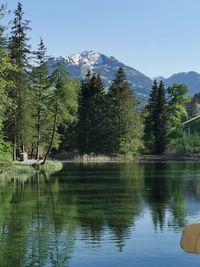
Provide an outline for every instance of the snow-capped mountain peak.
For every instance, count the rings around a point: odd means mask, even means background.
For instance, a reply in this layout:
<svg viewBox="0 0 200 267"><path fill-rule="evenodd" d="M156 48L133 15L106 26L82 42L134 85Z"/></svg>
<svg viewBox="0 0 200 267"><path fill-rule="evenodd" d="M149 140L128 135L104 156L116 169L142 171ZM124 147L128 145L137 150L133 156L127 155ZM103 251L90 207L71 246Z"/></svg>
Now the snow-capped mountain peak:
<svg viewBox="0 0 200 267"><path fill-rule="evenodd" d="M86 51L84 52L75 54L70 57L69 56L69 60L71 59L73 60L75 64L85 64L92 65L101 64L102 60L101 58L101 54L97 52L93 51Z"/></svg>
<svg viewBox="0 0 200 267"><path fill-rule="evenodd" d="M70 64L68 65L84 66L82 65L88 66L89 70L90 69L95 65L103 63L102 62L102 56L99 52L91 51L83 51L85 52L76 53L70 56L62 57L55 58L54 60L65 61L63 62Z"/></svg>
<svg viewBox="0 0 200 267"><path fill-rule="evenodd" d="M47 61L49 68L49 72L52 73L56 68L57 64L61 63L67 71L69 75L75 78L80 79L84 78L85 74L90 70L99 74L100 74L106 87L109 85L114 78L117 70L120 67L124 68L125 73L129 82L132 84L135 91L137 95L141 98L145 98L148 94L151 87L152 82L150 78L146 77L145 75L134 69L125 65L112 56L107 56L98 52L94 51L86 51L82 52L76 53L70 56L63 57L51 58Z"/></svg>

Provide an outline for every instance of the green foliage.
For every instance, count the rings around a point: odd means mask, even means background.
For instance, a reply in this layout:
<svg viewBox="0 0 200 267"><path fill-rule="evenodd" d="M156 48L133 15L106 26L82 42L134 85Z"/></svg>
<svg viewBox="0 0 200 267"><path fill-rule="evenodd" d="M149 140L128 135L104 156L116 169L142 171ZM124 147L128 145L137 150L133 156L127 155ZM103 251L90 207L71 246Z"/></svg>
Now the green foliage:
<svg viewBox="0 0 200 267"><path fill-rule="evenodd" d="M155 123L157 115L155 111L156 111L157 98L158 92L158 87L157 82L155 79L154 81L151 92L149 97L148 104L145 108L144 116L145 120L144 127L144 143L147 150L154 153L155 148Z"/></svg>
<svg viewBox="0 0 200 267"><path fill-rule="evenodd" d="M6 89L7 87L12 85L12 82L8 79L7 75L9 71L11 71L16 70L16 66L10 63L10 60L8 52L6 48L7 44L7 40L5 37L4 32L5 28L6 27L1 24L0 25L0 98L1 102L0 109L0 132L2 129L2 125L5 120L5 113L8 106L10 109L10 101L7 95ZM1 22L5 15L6 9L5 5L1 5L0 8L0 22Z"/></svg>
<svg viewBox="0 0 200 267"><path fill-rule="evenodd" d="M52 150L64 151L69 150L74 152L99 154L131 156L137 153L142 147L142 129L140 115L137 101L121 67L117 72L115 78L112 82L106 94L100 75L88 73L83 81L79 93L79 82L68 77L63 69L59 67L50 77L48 73L46 50L43 40L41 38L35 57L35 64L33 68L30 64L32 53L30 48L28 34L30 30L29 21L24 19L24 14L21 3L18 3L11 26L11 33L9 41L5 38L4 30L5 26L0 23L0 97L1 101L0 112L0 155L2 150L6 154L10 153L10 143L12 143L13 153L13 159L16 160L19 153L27 151L30 156L38 159L45 155L45 160ZM181 139L185 140L183 135L186 125L181 125L187 115L185 106L188 101L187 94L187 86L176 84L168 88L168 102L166 101L164 85L161 81L159 85L154 81L148 104L144 112L145 121L144 130L144 140L146 149L150 153L161 154L166 150L167 144L171 145ZM4 4L0 8L0 22L4 16L6 11ZM198 103L198 96L194 97L193 103ZM197 104L195 111L199 108Z"/></svg>
<svg viewBox="0 0 200 267"><path fill-rule="evenodd" d="M77 105L78 87L78 83L74 79L70 79L62 68L57 68L54 72L50 78L52 86L51 91L48 97L48 103L47 107L48 111L48 122L49 120L48 126L49 128L45 131L46 133L45 139L47 144L47 150L44 158L44 162L45 162L52 148L58 148L60 143L60 135L63 134L58 132L59 126L63 126L66 130L70 124L73 124L76 119Z"/></svg>
<svg viewBox="0 0 200 267"><path fill-rule="evenodd" d="M35 153L35 159L39 159L47 145L46 138L46 132L49 126L49 117L50 117L48 105L48 99L51 92L51 84L49 81L48 72L48 68L45 62L47 58L46 53L46 48L42 39L40 39L37 52L35 53L36 55L35 62L36 60L36 65L33 69L32 74L32 82L33 100L35 104L33 108L34 132Z"/></svg>
<svg viewBox="0 0 200 267"><path fill-rule="evenodd" d="M77 127L78 133L78 138L79 150L82 154L85 153L91 153L100 154L104 152L104 121L105 95L104 90L103 83L99 75L88 73L86 76L85 80L82 81L80 93L79 98L79 102L78 117L79 119Z"/></svg>
<svg viewBox="0 0 200 267"><path fill-rule="evenodd" d="M10 143L4 140L3 136L1 134L0 137L0 161L8 161L12 159L11 154L12 156L12 147Z"/></svg>
<svg viewBox="0 0 200 267"><path fill-rule="evenodd" d="M55 160L48 160L45 165L41 165L43 166L39 165L40 166L41 166L40 170L42 170L48 173L52 173L54 172L61 171L63 167L63 163L61 161Z"/></svg>
<svg viewBox="0 0 200 267"><path fill-rule="evenodd" d="M16 70L16 66L10 63L10 58L6 46L7 48L7 40L5 37L4 30L5 32L5 26L1 24L1 22L4 17L6 13L6 6L2 5L0 7L0 98L1 102L0 109L0 160L3 161L10 160L11 158L11 146L9 142L5 141L3 130L3 124L5 123L6 117L6 112L7 108L11 108L11 103L9 98L8 97L6 90L7 87L12 85L12 83L8 78L8 72Z"/></svg>
<svg viewBox="0 0 200 267"><path fill-rule="evenodd" d="M188 90L187 86L183 84L174 84L173 86L168 88L167 90L169 97L167 112L168 112L168 142L169 144L174 142L173 140L178 138L180 140L183 136L183 124L182 126L183 121L187 118L186 104L188 103L189 99L186 94L187 94Z"/></svg>
<svg viewBox="0 0 200 267"><path fill-rule="evenodd" d="M158 91L157 102L155 110L155 114L157 114L156 118L155 119L155 150L156 154L161 154L165 151L167 143L167 114L168 116L167 109L167 105L165 95L165 90L164 83L161 81L159 85Z"/></svg>
<svg viewBox="0 0 200 267"><path fill-rule="evenodd" d="M190 156L191 155L199 155L200 153L200 136L199 132L195 132L192 134L188 135L188 133L187 132L183 132L176 138L172 139L172 140L169 146L169 149L177 154L186 155Z"/></svg>
<svg viewBox="0 0 200 267"><path fill-rule="evenodd" d="M58 116L57 119L57 125L61 125L62 126L66 129L70 126L69 125L73 124L76 119L78 105L77 101L79 88L79 82L71 78L69 78L66 72L63 68L59 68L54 71L54 72L50 78L51 80L51 84L53 84L48 100L48 108L51 113L52 118L54 118L57 109Z"/></svg>
<svg viewBox="0 0 200 267"><path fill-rule="evenodd" d="M168 109L168 117L171 127L173 127L181 124L187 117L186 104L188 103L189 99L186 94L188 93L188 89L186 85L182 84L173 84L173 86L168 88L167 90L168 96L169 94Z"/></svg>
<svg viewBox="0 0 200 267"><path fill-rule="evenodd" d="M165 151L167 143L167 104L165 96L165 90L164 85L162 81L160 83L158 87L156 79L153 84L152 89L150 95L148 104L146 108L146 115L145 120L144 137L145 145L149 153L157 154L161 154Z"/></svg>
<svg viewBox="0 0 200 267"><path fill-rule="evenodd" d="M18 148L24 151L25 147L29 144L32 139L32 116L30 107L31 99L30 100L31 94L29 81L30 79L29 72L30 68L29 61L30 51L30 47L28 44L29 39L27 36L27 34L30 29L28 21L23 18L24 14L22 10L22 6L19 2L14 13L14 18L12 22L11 32L11 36L9 40L9 46L10 63L16 65L17 69L9 72L9 78L12 82L13 86L9 86L7 90L9 99L12 104L12 108L7 110L7 117L8 119L6 124L7 134L9 139L13 144L13 154L15 160L16 158L16 149Z"/></svg>
<svg viewBox="0 0 200 267"><path fill-rule="evenodd" d="M140 117L137 108L137 101L134 95L129 83L127 82L125 74L122 68L119 68L113 81L109 89L107 96L107 101L106 105L107 111L107 126L107 154L114 154L133 155L138 152L142 145L141 140L141 134L142 134Z"/></svg>

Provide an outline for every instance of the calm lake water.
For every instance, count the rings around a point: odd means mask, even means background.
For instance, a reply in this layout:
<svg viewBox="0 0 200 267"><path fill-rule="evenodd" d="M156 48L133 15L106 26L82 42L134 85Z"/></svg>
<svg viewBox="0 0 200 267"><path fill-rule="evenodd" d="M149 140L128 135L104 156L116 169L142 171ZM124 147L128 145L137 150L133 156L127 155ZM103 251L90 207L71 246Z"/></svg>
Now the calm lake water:
<svg viewBox="0 0 200 267"><path fill-rule="evenodd" d="M96 165L66 164L63 171L51 175L43 174L28 177L4 179L0 180L0 267L35 266L106 267L151 267L190 266L195 267L200 265L200 255L189 254L184 252L180 247L180 239L184 225L191 223L200 219L200 163L134 163L126 164L100 164Z"/></svg>

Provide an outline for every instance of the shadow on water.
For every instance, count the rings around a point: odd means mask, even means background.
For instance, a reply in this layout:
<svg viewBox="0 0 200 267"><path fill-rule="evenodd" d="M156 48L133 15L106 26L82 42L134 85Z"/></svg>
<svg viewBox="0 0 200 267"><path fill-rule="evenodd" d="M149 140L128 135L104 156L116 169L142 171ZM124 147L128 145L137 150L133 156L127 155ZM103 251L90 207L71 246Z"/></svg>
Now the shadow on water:
<svg viewBox="0 0 200 267"><path fill-rule="evenodd" d="M159 163L136 163L124 164L101 164L97 165L69 164L65 165L63 170L57 173L49 174L42 172L28 175L6 174L7 179L0 174L0 266L68 266L73 255L77 242L85 242L89 247L98 249L104 245L105 241L114 244L118 251L123 251L127 241L133 238L132 234L136 231L136 221L143 217L147 210L150 214L155 233L160 230L162 232L167 227L169 231L181 232L187 221L188 211L186 203L190 201L199 201L200 192L199 165L182 163L177 164Z"/></svg>
<svg viewBox="0 0 200 267"><path fill-rule="evenodd" d="M0 228L1 232L0 241L0 266L46 266L47 264L51 264L51 266L65 266L70 258L71 251L73 247L74 232L73 229L66 227L64 230L64 239L61 233L61 225L56 213L55 200L55 185L52 179L51 184L50 182L51 177L44 172L37 173L33 175L26 174L26 178L21 174L17 178L13 177L6 181L3 175L1 175L0 180L4 183L0 183L0 202L4 204L0 208ZM52 192L52 188L54 188L54 195Z"/></svg>
<svg viewBox="0 0 200 267"><path fill-rule="evenodd" d="M185 173L181 170L187 170L187 165L183 164L176 164L160 163L156 163L146 164L144 170L144 198L150 209L150 210L155 230L156 232L158 228L162 231L165 224L171 227L175 230L178 230L183 227L186 223L186 216L184 207L185 195L185 190L186 186L184 177ZM166 218L168 214L172 215L168 218Z"/></svg>

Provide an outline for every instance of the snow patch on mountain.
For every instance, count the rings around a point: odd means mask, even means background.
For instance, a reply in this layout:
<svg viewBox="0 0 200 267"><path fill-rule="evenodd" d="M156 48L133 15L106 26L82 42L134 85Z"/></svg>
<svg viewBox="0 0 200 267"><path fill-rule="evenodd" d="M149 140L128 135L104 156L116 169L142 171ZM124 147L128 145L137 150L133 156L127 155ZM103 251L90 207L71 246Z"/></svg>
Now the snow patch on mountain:
<svg viewBox="0 0 200 267"><path fill-rule="evenodd" d="M148 97L150 88L151 88L152 80L143 74L131 67L127 66L112 56L107 56L98 52L94 51L85 51L83 52L76 53L70 56L59 57L55 58L53 57L48 60L47 63L49 67L49 72L52 73L56 69L57 65L61 63L66 70L69 74L71 76L78 79L82 79L89 70L96 73L100 74L104 83L107 88L111 82L115 77L116 71L121 67L124 69L127 79L131 84L136 94L141 99L145 99Z"/></svg>

